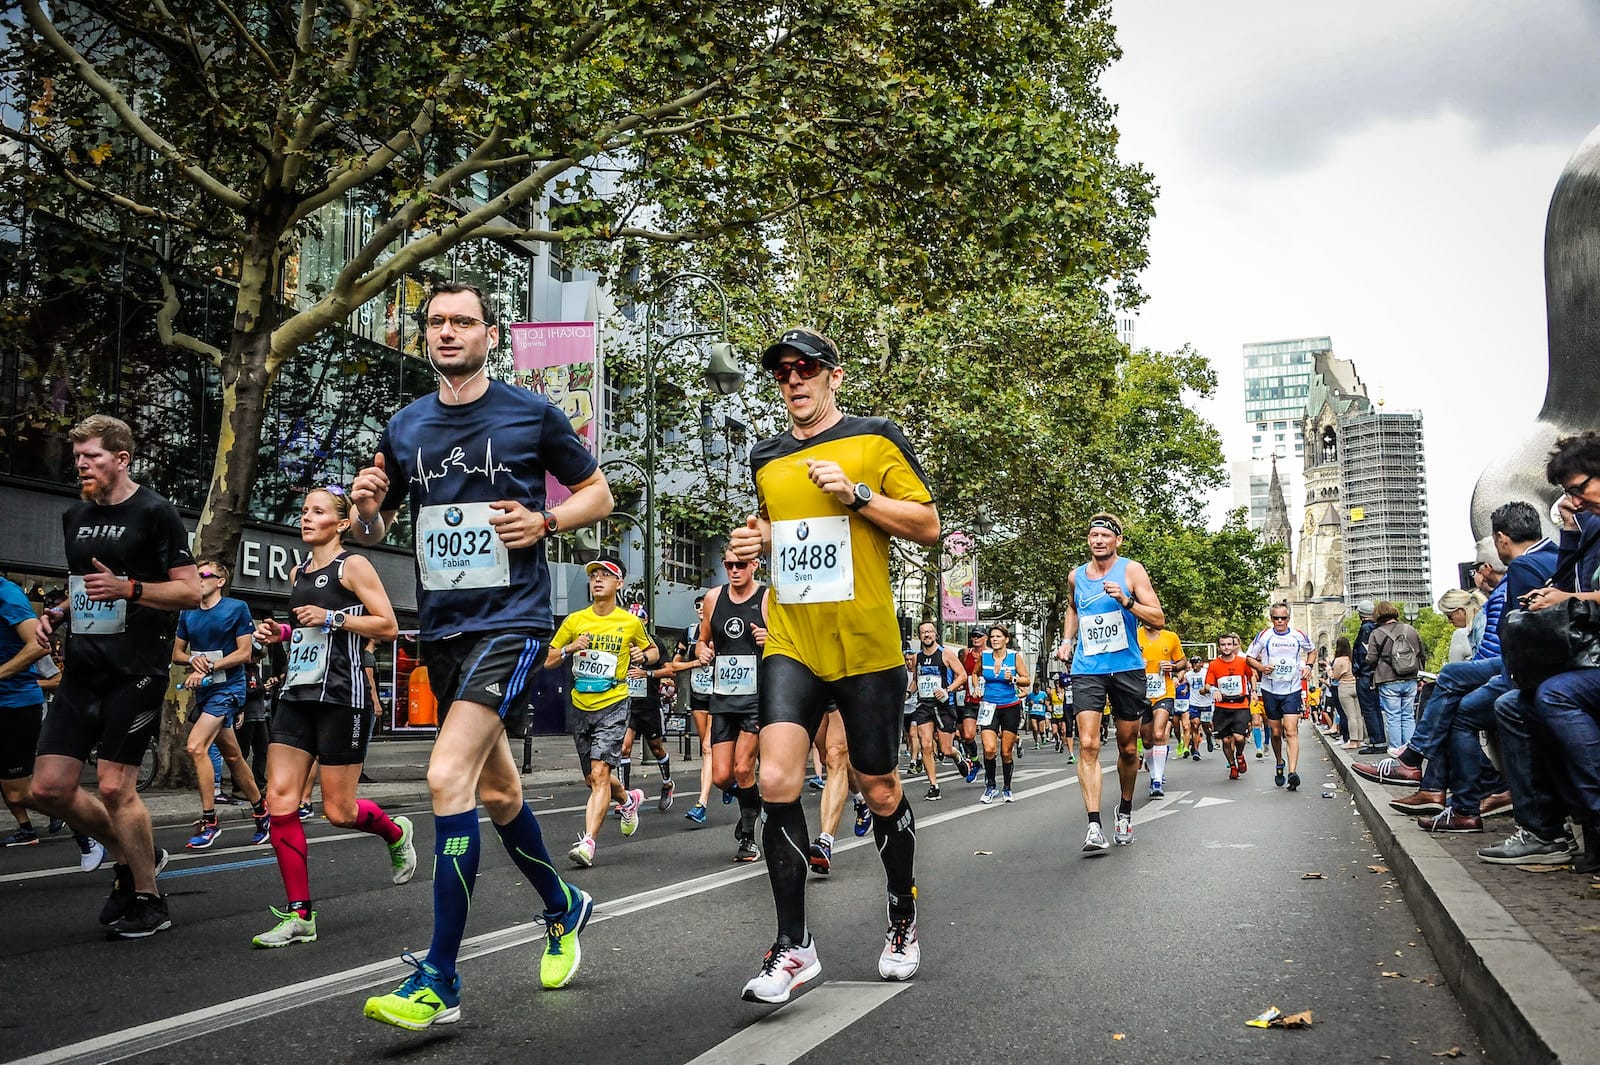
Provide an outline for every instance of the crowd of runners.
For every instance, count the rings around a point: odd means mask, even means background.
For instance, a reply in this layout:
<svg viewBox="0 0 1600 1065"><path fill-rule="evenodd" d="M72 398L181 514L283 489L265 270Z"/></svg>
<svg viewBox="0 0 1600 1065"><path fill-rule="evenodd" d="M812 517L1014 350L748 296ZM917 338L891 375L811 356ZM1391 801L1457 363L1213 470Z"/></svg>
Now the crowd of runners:
<svg viewBox="0 0 1600 1065"><path fill-rule="evenodd" d="M318 487L304 496L299 529L310 554L293 570L287 618L258 620L226 593L228 566L195 555L173 505L129 476L136 446L127 424L98 414L71 431L82 497L62 519L70 594L40 617L6 585L0 700L6 706L5 797L24 826L31 806L78 833L85 869L113 863L112 891L99 917L114 938L143 939L173 924L156 879L169 855L156 845L133 775L159 723L173 665L183 666L200 809L189 848L207 849L216 839L214 744L252 811L253 843L271 843L284 893L254 946L277 949L318 939L303 823L314 778L330 823L376 836L392 883L407 883L419 867L412 822L357 794L378 699L363 653L397 634L396 613L373 565L346 546L381 543L405 506L416 545L420 654L442 714L427 773L433 816L433 937L403 984L364 1003L367 1018L414 1030L461 1019L462 982L457 966L481 856L480 801L506 853L534 890L547 929L540 980L555 989L574 979L594 899L564 877L524 794L507 738L524 728L530 678L540 667L570 670L569 728L589 791L582 832L564 853L570 867L591 867L609 817L631 837L648 798L630 779L634 748L651 751L659 778L658 813L677 798L660 710L682 684L709 764L685 818L705 825L713 787L738 810L733 861L766 861L775 935L741 996L779 1004L822 971L821 950L807 923L806 879L830 874L835 836L853 807L855 835L872 834L887 888L877 968L884 980L910 980L922 962L917 930L916 813L901 781L903 748L928 782L923 802L953 798L952 785L982 804L1014 802L1014 767L1028 743L1075 763L1087 824L1082 851L1091 858L1134 842L1133 799L1142 764L1152 800L1164 796L1170 763L1223 755L1218 772L1237 780L1269 736L1277 785L1298 789L1298 725L1317 653L1281 604L1252 639L1221 635L1212 656L1180 641L1144 566L1122 555L1123 527L1114 514L1095 514L1085 532L1089 559L1072 574L1056 673L1036 679L1005 624L972 628L968 647L947 646L930 620L903 646L890 583L890 539L937 544L941 522L915 451L892 421L844 414L835 403L847 369L834 342L810 328L788 329L760 358L781 393L791 424L750 452L758 511L728 533L722 582L702 596L697 623L668 651L618 599L627 577L622 558L608 554L586 565L591 604L555 624L543 540L608 516L614 503L605 476L558 406L541 395L487 378L485 358L500 337L492 303L470 285L438 284L425 307L426 347L440 387L397 412L351 485ZM248 668L267 648L283 654L263 784L227 726L247 707L260 677ZM36 669L58 629L67 634L59 687L43 723ZM1114 739L1118 787L1109 839L1102 821L1101 746ZM801 800L808 783L823 790L815 834ZM547 474L569 488L563 501L547 506ZM97 787L78 785L93 752Z"/></svg>

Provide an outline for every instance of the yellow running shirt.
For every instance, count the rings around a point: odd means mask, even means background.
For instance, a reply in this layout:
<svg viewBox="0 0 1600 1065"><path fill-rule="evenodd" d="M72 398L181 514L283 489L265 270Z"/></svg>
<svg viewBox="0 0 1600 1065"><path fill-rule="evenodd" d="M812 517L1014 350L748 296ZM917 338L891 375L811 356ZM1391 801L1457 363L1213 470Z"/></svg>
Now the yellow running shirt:
<svg viewBox="0 0 1600 1065"><path fill-rule="evenodd" d="M1138 631L1138 638L1143 654L1146 678L1146 694L1152 703L1159 700L1175 698L1174 675L1169 674L1163 679L1161 675L1160 664L1164 661L1175 663L1184 656L1181 642L1177 634L1166 628L1152 635L1142 624Z"/></svg>
<svg viewBox="0 0 1600 1065"><path fill-rule="evenodd" d="M568 661L572 668L571 698L575 709L591 712L604 709L628 698L629 692L625 677L631 662L630 647L649 648L650 642L639 618L625 609L616 608L602 616L589 607L572 613L564 620L554 638L554 645L561 648L584 634L589 634L589 648L573 655Z"/></svg>
<svg viewBox="0 0 1600 1065"><path fill-rule="evenodd" d="M905 667L900 634L889 578L889 535L865 517L851 512L833 496L816 487L808 476L807 460L836 461L848 477L887 497L925 503L933 501L925 476L901 430L889 419L848 416L817 436L802 441L789 432L758 442L750 456L761 514L773 523L768 637L763 653L797 659L819 678L827 681Z"/></svg>

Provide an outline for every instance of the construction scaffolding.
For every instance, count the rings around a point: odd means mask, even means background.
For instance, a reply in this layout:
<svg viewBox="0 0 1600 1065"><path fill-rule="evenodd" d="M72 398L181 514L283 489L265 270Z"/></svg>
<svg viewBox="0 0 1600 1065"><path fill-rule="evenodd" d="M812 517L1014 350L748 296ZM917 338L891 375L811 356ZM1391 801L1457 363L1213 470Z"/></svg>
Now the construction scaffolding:
<svg viewBox="0 0 1600 1065"><path fill-rule="evenodd" d="M1422 416L1419 412L1391 412L1378 410L1352 414L1339 420L1342 439L1340 458L1345 524L1342 549L1347 602L1389 600L1415 608L1432 603Z"/></svg>

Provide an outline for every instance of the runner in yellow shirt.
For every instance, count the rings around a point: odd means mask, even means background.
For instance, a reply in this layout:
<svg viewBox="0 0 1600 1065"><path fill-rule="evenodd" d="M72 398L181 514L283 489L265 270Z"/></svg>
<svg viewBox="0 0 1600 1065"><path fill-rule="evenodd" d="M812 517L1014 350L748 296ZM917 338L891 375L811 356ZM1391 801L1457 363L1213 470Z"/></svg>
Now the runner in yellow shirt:
<svg viewBox="0 0 1600 1065"><path fill-rule="evenodd" d="M552 640L545 662L546 669L570 661L572 670L571 709L568 724L581 762L587 763L590 790L583 833L568 852L569 859L580 867L592 866L596 847L595 837L604 823L609 801L621 806L621 833L629 837L636 831L644 795L642 790L627 791L616 776L629 714L629 690L626 675L630 665L657 666L660 649L647 637L641 619L617 605L616 596L625 578L624 566L616 555L606 555L586 565L592 606L568 615Z"/></svg>
<svg viewBox="0 0 1600 1065"><path fill-rule="evenodd" d="M1146 695L1149 705L1141 721L1141 734L1150 773L1149 798L1163 798L1171 714L1175 707L1174 676L1186 659L1179 636L1169 629L1142 621L1137 632L1144 661L1146 680Z"/></svg>

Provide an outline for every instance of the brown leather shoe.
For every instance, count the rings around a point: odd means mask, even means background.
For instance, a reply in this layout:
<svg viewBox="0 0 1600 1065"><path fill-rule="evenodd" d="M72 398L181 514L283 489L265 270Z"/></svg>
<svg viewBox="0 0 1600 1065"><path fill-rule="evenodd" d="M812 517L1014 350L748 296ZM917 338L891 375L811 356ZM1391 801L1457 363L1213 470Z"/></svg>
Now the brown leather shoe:
<svg viewBox="0 0 1600 1065"><path fill-rule="evenodd" d="M1513 812L1513 803L1511 794L1508 790L1491 794L1485 797L1480 804L1479 816L1483 818L1499 815L1507 815Z"/></svg>
<svg viewBox="0 0 1600 1065"><path fill-rule="evenodd" d="M1440 813L1445 809L1444 792L1418 790L1411 795L1390 801L1390 807L1404 814L1419 815L1431 815Z"/></svg>
<svg viewBox="0 0 1600 1065"><path fill-rule="evenodd" d="M1482 819L1478 816L1461 814L1448 807L1441 812L1431 816L1418 817L1416 823L1424 832L1447 834L1478 833L1483 831Z"/></svg>
<svg viewBox="0 0 1600 1065"><path fill-rule="evenodd" d="M1421 785L1422 769L1409 767L1395 758L1386 758L1376 763L1352 762L1352 770L1365 779L1383 784L1413 786Z"/></svg>

